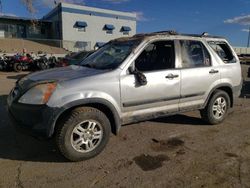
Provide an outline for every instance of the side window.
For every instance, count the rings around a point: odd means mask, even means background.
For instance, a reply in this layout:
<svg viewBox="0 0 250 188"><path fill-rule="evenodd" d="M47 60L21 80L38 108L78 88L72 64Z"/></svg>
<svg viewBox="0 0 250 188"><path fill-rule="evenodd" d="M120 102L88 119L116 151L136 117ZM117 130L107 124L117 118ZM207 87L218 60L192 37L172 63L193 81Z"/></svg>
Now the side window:
<svg viewBox="0 0 250 188"><path fill-rule="evenodd" d="M211 58L209 53L205 46L200 42L198 41L185 40L181 40L180 42L182 59L182 67L185 68L200 67L211 66Z"/></svg>
<svg viewBox="0 0 250 188"><path fill-rule="evenodd" d="M235 57L233 56L232 52L229 47L225 42L219 42L211 41L209 42L208 42L210 46L219 56L225 63L235 63L236 61Z"/></svg>
<svg viewBox="0 0 250 188"><path fill-rule="evenodd" d="M135 67L140 71L151 71L168 69L175 68L175 56L174 41L157 41L159 42L155 42L148 45L135 61Z"/></svg>

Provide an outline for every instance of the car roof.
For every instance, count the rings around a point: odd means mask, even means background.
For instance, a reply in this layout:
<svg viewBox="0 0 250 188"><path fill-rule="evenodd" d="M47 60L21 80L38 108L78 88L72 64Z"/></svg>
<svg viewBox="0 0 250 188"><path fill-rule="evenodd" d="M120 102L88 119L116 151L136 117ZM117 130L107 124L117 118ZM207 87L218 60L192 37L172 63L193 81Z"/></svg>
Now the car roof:
<svg viewBox="0 0 250 188"><path fill-rule="evenodd" d="M144 33L137 34L131 37L124 37L113 40L118 42L123 41L141 40L157 38L177 38L190 38L195 39L193 38L211 40L216 40L220 39L221 40L225 40L225 38L220 36L215 36L209 35L209 34L205 32L201 34L180 34L174 31L158 31L160 32Z"/></svg>

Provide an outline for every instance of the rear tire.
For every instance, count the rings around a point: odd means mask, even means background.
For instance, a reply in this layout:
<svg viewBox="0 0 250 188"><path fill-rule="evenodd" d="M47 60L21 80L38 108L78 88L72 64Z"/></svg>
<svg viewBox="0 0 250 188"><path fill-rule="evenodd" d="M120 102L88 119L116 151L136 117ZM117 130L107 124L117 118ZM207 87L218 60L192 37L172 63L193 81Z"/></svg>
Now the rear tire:
<svg viewBox="0 0 250 188"><path fill-rule="evenodd" d="M22 70L22 65L19 63L14 63L13 68L15 72L21 72Z"/></svg>
<svg viewBox="0 0 250 188"><path fill-rule="evenodd" d="M212 96L209 100L207 105L204 109L200 110L200 113L203 120L210 124L215 125L223 122L227 115L230 107L230 99L228 94L224 91L220 90L216 90Z"/></svg>
<svg viewBox="0 0 250 188"><path fill-rule="evenodd" d="M56 131L56 142L59 149L63 156L71 161L79 161L86 160L95 156L99 154L104 148L108 142L111 130L110 122L104 113L95 108L89 107L81 107L77 108L70 112L69 116L59 123L59 125Z"/></svg>

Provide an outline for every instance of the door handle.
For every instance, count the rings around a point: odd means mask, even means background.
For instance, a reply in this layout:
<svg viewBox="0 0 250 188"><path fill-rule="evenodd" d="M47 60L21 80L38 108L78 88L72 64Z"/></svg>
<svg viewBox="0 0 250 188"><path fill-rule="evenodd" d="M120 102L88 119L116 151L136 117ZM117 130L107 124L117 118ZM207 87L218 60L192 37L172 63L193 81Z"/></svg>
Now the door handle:
<svg viewBox="0 0 250 188"><path fill-rule="evenodd" d="M171 79L173 79L179 77L179 75L169 74L164 78Z"/></svg>
<svg viewBox="0 0 250 188"><path fill-rule="evenodd" d="M213 69L208 72L211 74L215 74L220 72L217 70Z"/></svg>

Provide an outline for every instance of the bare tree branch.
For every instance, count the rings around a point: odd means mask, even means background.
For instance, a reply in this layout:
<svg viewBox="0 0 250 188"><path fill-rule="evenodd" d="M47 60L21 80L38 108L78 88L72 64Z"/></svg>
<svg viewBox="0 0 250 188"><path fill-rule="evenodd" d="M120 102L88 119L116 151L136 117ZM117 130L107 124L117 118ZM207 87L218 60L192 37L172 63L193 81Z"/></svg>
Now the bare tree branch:
<svg viewBox="0 0 250 188"><path fill-rule="evenodd" d="M28 11L32 14L34 14L36 11L35 7L34 9L34 4L35 0L21 0L21 1L26 7Z"/></svg>

